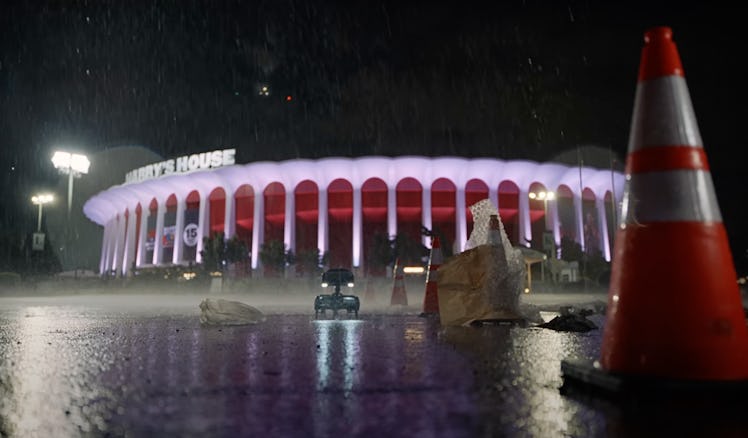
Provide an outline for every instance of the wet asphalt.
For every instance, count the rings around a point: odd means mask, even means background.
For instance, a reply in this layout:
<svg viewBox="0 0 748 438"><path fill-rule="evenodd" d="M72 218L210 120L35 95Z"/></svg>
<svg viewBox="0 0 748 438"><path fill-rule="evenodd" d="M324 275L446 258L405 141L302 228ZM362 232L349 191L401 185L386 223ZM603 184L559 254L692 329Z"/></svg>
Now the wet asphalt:
<svg viewBox="0 0 748 438"><path fill-rule="evenodd" d="M584 333L559 332L530 325L485 325L478 327L442 327L437 319L419 316L419 308L362 307L359 318L315 319L311 304L258 302L267 319L262 323L237 326L202 326L199 321L199 296L78 295L70 297L0 298L0 436L23 437L131 436L220 437L256 436L285 437L385 436L389 437L638 436L664 433L691 436L748 436L745 402L701 397L656 398L644 397L619 401L567 387L559 369L561 361L568 358L597 359L605 317L591 317L601 328ZM561 298L536 296L536 303L552 308Z"/></svg>

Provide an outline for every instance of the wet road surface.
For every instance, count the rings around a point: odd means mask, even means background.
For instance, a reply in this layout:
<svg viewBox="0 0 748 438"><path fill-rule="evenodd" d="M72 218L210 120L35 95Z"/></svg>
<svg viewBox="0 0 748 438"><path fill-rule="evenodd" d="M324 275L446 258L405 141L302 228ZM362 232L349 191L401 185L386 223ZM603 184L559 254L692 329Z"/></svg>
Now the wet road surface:
<svg viewBox="0 0 748 438"><path fill-rule="evenodd" d="M673 400L619 404L584 395L563 393L559 362L570 357L598 358L601 330L584 333L562 333L536 327L499 326L441 328L437 320L421 317L415 312L362 312L358 320L338 319L315 320L311 306L260 306L268 320L254 325L210 327L200 326L198 305L202 297L149 297L78 296L49 299L0 299L0 436L34 437L97 436L390 436L449 437L540 436L635 436L656 432L704 432L711 436L738 436L748 430L742 418L745 406L721 406L717 410L697 400L680 404Z"/></svg>

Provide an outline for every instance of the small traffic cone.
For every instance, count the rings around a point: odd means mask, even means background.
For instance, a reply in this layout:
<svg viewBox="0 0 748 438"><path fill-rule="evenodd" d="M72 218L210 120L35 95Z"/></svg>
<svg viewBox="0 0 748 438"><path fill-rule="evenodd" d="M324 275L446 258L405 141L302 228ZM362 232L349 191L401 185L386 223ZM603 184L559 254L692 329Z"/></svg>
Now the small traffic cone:
<svg viewBox="0 0 748 438"><path fill-rule="evenodd" d="M400 305L407 306L408 302L404 282L404 277L403 268L400 262L400 259L398 258L395 263L394 270L395 271L393 288L390 305Z"/></svg>
<svg viewBox="0 0 748 438"><path fill-rule="evenodd" d="M561 362L563 376L618 392L627 388L650 388L660 382L665 389L713 389L743 387L748 381L748 332L731 253L678 53L669 27L658 27L647 30L642 54L627 157L621 224L617 231L600 361L589 368L570 361Z"/></svg>
<svg viewBox="0 0 748 438"><path fill-rule="evenodd" d="M426 281L426 287L425 291L422 316L439 315L438 288L437 278L438 274L437 270L442 263L443 259L438 236L434 236L432 239L432 247L430 252L428 269Z"/></svg>

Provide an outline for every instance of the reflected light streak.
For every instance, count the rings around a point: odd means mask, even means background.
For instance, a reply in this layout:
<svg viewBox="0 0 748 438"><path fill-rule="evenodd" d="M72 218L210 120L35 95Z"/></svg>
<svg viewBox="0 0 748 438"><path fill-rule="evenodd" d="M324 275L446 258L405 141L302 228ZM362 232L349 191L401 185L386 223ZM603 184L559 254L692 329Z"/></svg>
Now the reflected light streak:
<svg viewBox="0 0 748 438"><path fill-rule="evenodd" d="M66 324L75 324L71 316L53 312L48 307L29 307L20 310L18 340L13 348L8 348L11 357L4 357L5 365L13 365L0 370L2 382L0 404L0 415L3 431L9 431L12 436L39 436L41 431L54 429L59 436L77 436L107 429L105 421L96 408L107 403L107 394L102 393L94 386L88 386L89 380L103 371L109 364L110 357L103 351L79 351L88 344L81 344L78 339L66 339ZM55 323L63 320L63 325Z"/></svg>
<svg viewBox="0 0 748 438"><path fill-rule="evenodd" d="M528 405L533 407L532 420L537 430L549 430L564 431L565 436L569 431L569 426L572 422L575 410L570 407L568 401L562 396L560 391L551 388L547 390L537 391L528 391ZM542 350L537 356L539 360L526 362L525 378L532 382L548 382L552 381L560 386L561 380L557 362L546 359L550 358L563 357L568 354L568 350L564 346L564 340L567 334L548 331L538 332L539 338L535 340L534 348Z"/></svg>
<svg viewBox="0 0 748 438"><path fill-rule="evenodd" d="M44 368L58 365L57 361L44 361L44 352L45 348L44 333L49 331L49 323L46 317L46 308L25 308L26 317L20 319L19 345L20 349L20 357L14 368L17 374L17 386L11 394L16 397L9 403L16 408L12 410L16 415L6 412L2 414L10 416L18 428L15 432L20 436L30 436L42 426L44 417L37 409L46 405L45 401L54 390L53 382L48 380L49 370ZM8 403L6 399L3 404Z"/></svg>
<svg viewBox="0 0 748 438"><path fill-rule="evenodd" d="M422 378L424 374L428 371L423 362L424 326L421 324L408 324L403 332L403 335L406 361L404 371L405 375L412 379L417 380Z"/></svg>
<svg viewBox="0 0 748 438"><path fill-rule="evenodd" d="M326 321L317 321L315 325L317 329L317 344L319 347L317 353L317 362L318 390L327 387L329 375L329 367L330 357L329 348L330 324Z"/></svg>
<svg viewBox="0 0 748 438"><path fill-rule="evenodd" d="M323 390L335 385L335 381L331 381L331 375L342 374L342 389L347 393L351 391L359 379L359 356L360 328L363 321L357 320L331 320L327 321L315 321L318 348L317 353L317 366L318 390ZM342 352L342 360L337 356Z"/></svg>
<svg viewBox="0 0 748 438"><path fill-rule="evenodd" d="M345 351L344 386L346 393L350 392L353 388L354 383L357 383L359 366L359 353L360 333L358 321L350 321L350 323L344 325L345 329Z"/></svg>

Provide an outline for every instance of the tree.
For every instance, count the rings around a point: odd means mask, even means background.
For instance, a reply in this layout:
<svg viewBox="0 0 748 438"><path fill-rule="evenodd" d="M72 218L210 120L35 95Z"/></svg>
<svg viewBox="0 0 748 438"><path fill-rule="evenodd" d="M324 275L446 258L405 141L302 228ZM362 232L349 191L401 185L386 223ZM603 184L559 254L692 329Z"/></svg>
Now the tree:
<svg viewBox="0 0 748 438"><path fill-rule="evenodd" d="M25 246L27 253L30 252L29 256L30 262L30 268L26 266L25 271L28 273L40 275L49 275L58 273L62 271L62 264L57 254L54 250L54 245L48 233L43 248L41 251L32 249L32 237L30 233L24 246Z"/></svg>
<svg viewBox="0 0 748 438"><path fill-rule="evenodd" d="M211 236L203 238L203 250L200 252L204 269L211 272L216 271L222 271L226 258L226 246L223 233L214 232Z"/></svg>
<svg viewBox="0 0 748 438"><path fill-rule="evenodd" d="M371 274L379 271L383 271L385 267L391 264L394 259L393 254L393 249L389 237L383 233L375 233L368 251L368 273Z"/></svg>
<svg viewBox="0 0 748 438"><path fill-rule="evenodd" d="M205 270L210 272L221 271L229 264L241 263L245 264L251 260L251 257L246 242L236 236L226 240L223 233L215 232L211 236L203 238L203 249L200 253L202 257L202 263Z"/></svg>
<svg viewBox="0 0 748 438"><path fill-rule="evenodd" d="M428 256L428 249L422 244L420 240L415 240L407 234L403 233L399 233L391 241L391 245L395 259L399 258L402 262L409 263L423 263L424 258Z"/></svg>
<svg viewBox="0 0 748 438"><path fill-rule="evenodd" d="M230 263L241 263L250 261L251 257L250 254L249 249L246 242L238 237L239 236L234 236L226 242L226 261Z"/></svg>
<svg viewBox="0 0 748 438"><path fill-rule="evenodd" d="M322 266L327 265L328 254L321 255L318 248L312 248L314 249L300 250L296 258L297 265L302 275L314 277L319 276L322 270Z"/></svg>
<svg viewBox="0 0 748 438"><path fill-rule="evenodd" d="M560 241L561 259L568 262L575 261L579 262L581 265L583 252L582 253L581 245L570 238L566 236L563 236Z"/></svg>
<svg viewBox="0 0 748 438"><path fill-rule="evenodd" d="M259 256L262 263L269 271L271 274L280 275L284 272L286 264L290 259L293 260L293 252L287 252L284 242L278 240L271 240L262 244Z"/></svg>
<svg viewBox="0 0 748 438"><path fill-rule="evenodd" d="M561 242L561 259L570 262L575 261L579 263L580 272L583 276L598 283L607 283L610 270L610 263L604 259L602 253L598 250L594 250L587 253L583 251L580 244L567 237L562 237Z"/></svg>
<svg viewBox="0 0 748 438"><path fill-rule="evenodd" d="M389 265L393 264L398 257L403 263L420 263L427 257L429 252L427 248L418 241L416 241L408 235L404 233L398 233L395 237L391 238L381 233L378 233L374 235L372 244L369 251L369 272L384 268Z"/></svg>

